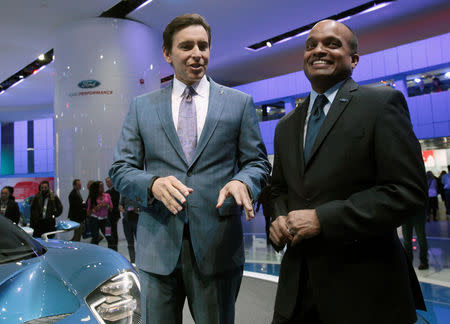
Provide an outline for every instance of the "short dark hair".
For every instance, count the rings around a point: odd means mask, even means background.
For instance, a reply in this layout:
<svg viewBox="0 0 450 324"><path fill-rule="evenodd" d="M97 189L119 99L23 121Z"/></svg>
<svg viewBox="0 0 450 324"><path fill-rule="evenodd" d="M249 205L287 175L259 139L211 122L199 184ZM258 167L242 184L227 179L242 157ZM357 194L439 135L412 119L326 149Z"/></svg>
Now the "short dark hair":
<svg viewBox="0 0 450 324"><path fill-rule="evenodd" d="M5 188L9 191L10 195L13 195L14 191L14 187L10 186L6 186L3 188Z"/></svg>
<svg viewBox="0 0 450 324"><path fill-rule="evenodd" d="M72 185L75 186L76 184L76 182L81 181L80 179L74 179Z"/></svg>
<svg viewBox="0 0 450 324"><path fill-rule="evenodd" d="M193 25L199 25L203 27L206 31L208 35L208 42L211 47L211 30L209 25L203 17L198 14L185 14L177 17L172 20L166 27L163 33L163 49L167 50L170 54L172 47L174 34L180 30Z"/></svg>
<svg viewBox="0 0 450 324"><path fill-rule="evenodd" d="M41 181L39 185L39 189L38 187L39 191L41 190L41 185L46 184L49 186L49 182L46 180L42 181Z"/></svg>
<svg viewBox="0 0 450 324"><path fill-rule="evenodd" d="M343 25L351 32L352 36L351 39L349 43L349 46L351 51L351 55L359 53L358 52L358 41L357 37L355 33L348 25L344 24Z"/></svg>

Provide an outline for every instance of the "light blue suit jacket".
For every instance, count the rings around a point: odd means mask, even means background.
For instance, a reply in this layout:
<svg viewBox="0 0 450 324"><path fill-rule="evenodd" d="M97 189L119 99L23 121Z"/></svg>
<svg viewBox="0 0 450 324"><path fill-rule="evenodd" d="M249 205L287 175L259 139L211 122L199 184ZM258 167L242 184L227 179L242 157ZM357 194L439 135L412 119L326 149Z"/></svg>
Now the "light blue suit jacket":
<svg viewBox="0 0 450 324"><path fill-rule="evenodd" d="M209 105L206 120L192 162L187 162L177 135L172 116L171 101L172 85L134 98L129 112L124 122L122 132L114 156L114 161L109 173L115 187L122 194L142 204L137 233L137 265L144 271L164 275L170 274L176 267L181 248L186 213L187 213L192 244L197 264L203 274L213 274L233 269L244 264L243 237L241 219L241 209L232 199L228 199L220 210L216 210L217 199L221 188L232 179L239 180L247 185L254 200L258 197L261 189L267 182L271 167L267 159L266 150L262 140L252 97L237 90L222 86L209 79L210 83ZM183 211L174 216L160 201L154 200L149 206L147 187L158 177L163 177L173 175L187 186L193 188L194 192L189 195Z"/></svg>

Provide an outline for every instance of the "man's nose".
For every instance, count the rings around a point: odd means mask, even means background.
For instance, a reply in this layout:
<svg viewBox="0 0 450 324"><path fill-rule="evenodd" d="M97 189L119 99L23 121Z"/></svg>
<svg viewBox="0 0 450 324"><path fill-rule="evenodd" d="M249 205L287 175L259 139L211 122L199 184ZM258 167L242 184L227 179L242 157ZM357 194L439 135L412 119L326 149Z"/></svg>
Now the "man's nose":
<svg viewBox="0 0 450 324"><path fill-rule="evenodd" d="M194 48L192 50L192 57L196 58L200 58L201 56L201 52L198 46L194 46Z"/></svg>

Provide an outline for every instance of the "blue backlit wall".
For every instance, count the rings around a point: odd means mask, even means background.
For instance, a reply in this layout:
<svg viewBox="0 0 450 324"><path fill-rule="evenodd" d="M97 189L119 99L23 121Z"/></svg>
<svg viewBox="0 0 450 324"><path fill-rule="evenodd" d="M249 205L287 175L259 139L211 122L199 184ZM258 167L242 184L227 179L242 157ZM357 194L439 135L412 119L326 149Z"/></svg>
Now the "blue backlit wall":
<svg viewBox="0 0 450 324"><path fill-rule="evenodd" d="M0 161L1 165L0 172L0 176L34 174L38 173L43 174L54 173L54 151L53 128L53 119L40 119L32 121L22 121L1 123L1 134Z"/></svg>
<svg viewBox="0 0 450 324"><path fill-rule="evenodd" d="M417 137L421 139L428 138L450 136L450 91L413 97L407 97L405 82L406 75L417 73L421 73L430 69L450 67L450 33L381 51L361 56L360 61L352 77L361 84L368 84L382 80L393 79L396 84L396 89L402 91L407 100L410 111L412 123ZM290 101L294 98L307 96L311 89L310 84L303 71L296 72L235 87L237 89L252 95L257 105L283 100ZM261 132L269 154L273 154L273 137L277 119L260 123ZM299 53L299 58L303 54Z"/></svg>

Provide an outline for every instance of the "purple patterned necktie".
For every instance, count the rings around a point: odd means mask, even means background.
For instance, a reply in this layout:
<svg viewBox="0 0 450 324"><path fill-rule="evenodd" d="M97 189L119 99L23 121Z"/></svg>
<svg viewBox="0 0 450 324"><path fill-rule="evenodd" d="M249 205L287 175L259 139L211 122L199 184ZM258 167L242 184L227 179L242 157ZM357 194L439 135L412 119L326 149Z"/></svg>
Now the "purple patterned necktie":
<svg viewBox="0 0 450 324"><path fill-rule="evenodd" d="M193 100L193 96L197 94L194 89L190 86L185 89L183 93L183 98L180 104L178 121L177 132L184 153L188 163L191 163L196 148L197 142L197 120L195 103Z"/></svg>

